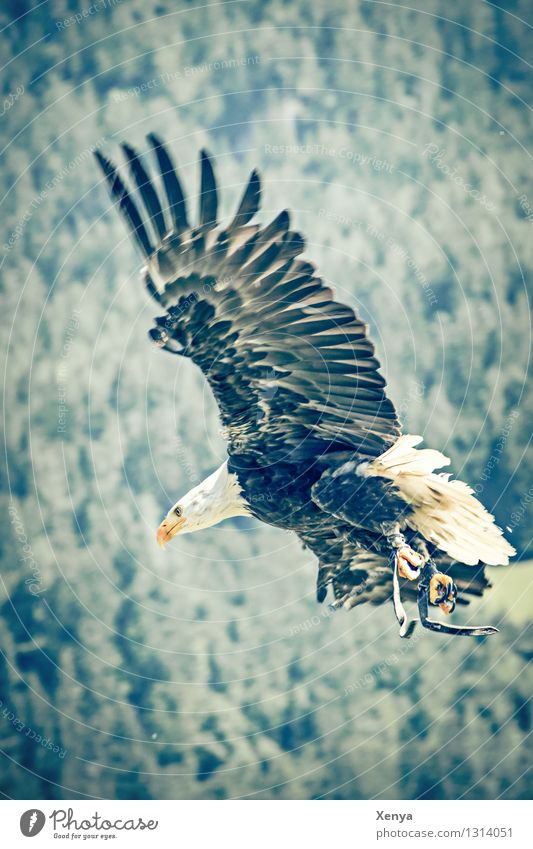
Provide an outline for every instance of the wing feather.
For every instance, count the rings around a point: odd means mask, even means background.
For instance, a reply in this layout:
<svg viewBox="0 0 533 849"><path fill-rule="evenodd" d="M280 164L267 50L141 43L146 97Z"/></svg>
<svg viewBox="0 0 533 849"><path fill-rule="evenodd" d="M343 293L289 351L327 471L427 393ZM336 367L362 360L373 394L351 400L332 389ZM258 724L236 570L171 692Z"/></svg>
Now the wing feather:
<svg viewBox="0 0 533 849"><path fill-rule="evenodd" d="M149 134L148 139L153 148L157 158L160 172L163 182L169 209L173 222L175 231L178 235L189 228L186 199L183 190L172 161L164 145L155 134Z"/></svg>
<svg viewBox="0 0 533 849"><path fill-rule="evenodd" d="M139 246L144 256L148 257L153 253L154 249L149 239L148 234L137 209L115 168L99 151L95 151L95 156L108 184L112 199L118 202L120 212L134 238L135 243Z"/></svg>
<svg viewBox="0 0 533 849"><path fill-rule="evenodd" d="M218 204L218 198L216 182L214 172L210 158L206 151L201 151L200 165L201 177L200 199L199 210L199 226L215 227L216 223Z"/></svg>
<svg viewBox="0 0 533 849"><path fill-rule="evenodd" d="M254 216L258 212L260 204L261 190L260 178L258 172L254 169L251 174L247 185L237 211L233 220L230 225L229 229L234 230L245 226Z"/></svg>
<svg viewBox="0 0 533 849"><path fill-rule="evenodd" d="M133 149L128 144L124 143L122 149L125 155L134 181L139 191L146 210L156 233L160 240L166 235L167 229L162 209L157 194L143 165L139 157Z"/></svg>

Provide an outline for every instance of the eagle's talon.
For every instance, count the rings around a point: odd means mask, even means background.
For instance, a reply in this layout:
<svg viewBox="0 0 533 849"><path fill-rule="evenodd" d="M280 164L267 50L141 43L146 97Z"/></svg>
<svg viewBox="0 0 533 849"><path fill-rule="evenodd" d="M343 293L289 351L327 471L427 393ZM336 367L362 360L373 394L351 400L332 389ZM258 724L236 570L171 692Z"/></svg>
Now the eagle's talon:
<svg viewBox="0 0 533 849"><path fill-rule="evenodd" d="M410 580L415 580L420 576L421 568L423 564L423 559L421 555L416 552L408 545L402 545L395 553L398 563L398 573L400 577Z"/></svg>
<svg viewBox="0 0 533 849"><path fill-rule="evenodd" d="M457 588L452 578L445 574L440 572L435 572L430 579L429 584L429 600L432 605L439 606L442 611L447 615L451 614L455 610L457 593Z"/></svg>
<svg viewBox="0 0 533 849"><path fill-rule="evenodd" d="M443 602L439 604L440 609L447 615L449 615L454 612L456 605L455 600L448 602Z"/></svg>

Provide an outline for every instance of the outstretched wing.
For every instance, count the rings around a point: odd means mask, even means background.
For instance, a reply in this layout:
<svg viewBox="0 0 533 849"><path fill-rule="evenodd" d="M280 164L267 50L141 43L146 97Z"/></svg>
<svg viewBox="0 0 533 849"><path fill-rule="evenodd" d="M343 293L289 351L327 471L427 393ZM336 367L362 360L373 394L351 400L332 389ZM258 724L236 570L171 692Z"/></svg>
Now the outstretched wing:
<svg viewBox="0 0 533 849"><path fill-rule="evenodd" d="M235 217L226 228L217 223L218 193L210 157L202 151L200 162L201 180L197 225L191 226L185 193L164 143L151 134L149 141L156 159L164 192L158 193L139 155L128 145L122 146L137 199L130 193L114 165L100 153L95 154L112 194L145 260L145 280L149 292L164 310L150 333L155 343L169 351L189 357L204 371L216 398L227 434L229 452L270 457L306 457L332 450L349 450L365 457L377 457L398 438L400 426L393 406L385 394L385 383L364 325L350 308L336 301L332 290L317 276L313 265L298 258L305 248L302 236L290 229L289 212L283 211L265 228L249 223L260 207L260 180L256 170L251 174Z"/></svg>

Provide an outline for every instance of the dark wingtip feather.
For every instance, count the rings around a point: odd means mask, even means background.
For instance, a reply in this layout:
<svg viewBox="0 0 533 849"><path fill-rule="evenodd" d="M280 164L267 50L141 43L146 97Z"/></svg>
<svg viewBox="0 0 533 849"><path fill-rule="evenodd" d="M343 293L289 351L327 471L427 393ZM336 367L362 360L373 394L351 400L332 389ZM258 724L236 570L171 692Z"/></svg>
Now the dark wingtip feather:
<svg viewBox="0 0 533 849"><path fill-rule="evenodd" d="M230 226L231 229L244 226L252 219L259 209L261 196L261 185L260 176L256 168L251 173L236 214Z"/></svg>
<svg viewBox="0 0 533 849"><path fill-rule="evenodd" d="M318 603L322 603L326 598L328 593L328 589L326 585L317 585L316 592L316 598Z"/></svg>
<svg viewBox="0 0 533 849"><path fill-rule="evenodd" d="M143 165L139 156L132 146L125 142L121 146L126 158L132 176L139 191L147 213L159 238L163 239L166 234L167 229L163 213L159 199L148 174Z"/></svg>
<svg viewBox="0 0 533 849"><path fill-rule="evenodd" d="M271 238L281 236L289 230L290 224L290 215L288 210L283 210L272 220L262 232L261 236L261 240L266 241Z"/></svg>
<svg viewBox="0 0 533 849"><path fill-rule="evenodd" d="M94 150L93 154L98 164L104 175L107 177L110 171L110 170L114 170L109 160L98 150Z"/></svg>
<svg viewBox="0 0 533 849"><path fill-rule="evenodd" d="M153 148L157 158L160 172L163 182L171 215L174 223L174 227L177 233L181 233L189 228L185 196L173 162L164 144L153 132L146 137Z"/></svg>
<svg viewBox="0 0 533 849"><path fill-rule="evenodd" d="M100 151L95 150L94 155L99 167L103 173L109 188L112 199L117 201L119 210L126 222L135 240L145 257L149 257L153 252L153 248L136 206L127 191L114 165Z"/></svg>
<svg viewBox="0 0 533 849"><path fill-rule="evenodd" d="M202 149L200 155L201 180L199 212L199 226L208 226L213 227L216 223L218 204L218 197L217 193L216 180L211 158L205 149Z"/></svg>
<svg viewBox="0 0 533 849"><path fill-rule="evenodd" d="M287 229L290 227L290 214L288 210L284 208L279 214L277 218L279 225Z"/></svg>
<svg viewBox="0 0 533 849"><path fill-rule="evenodd" d="M291 232L285 239L285 244L289 253L290 253L294 256L298 255L304 251L306 246L305 239L301 233L297 232Z"/></svg>

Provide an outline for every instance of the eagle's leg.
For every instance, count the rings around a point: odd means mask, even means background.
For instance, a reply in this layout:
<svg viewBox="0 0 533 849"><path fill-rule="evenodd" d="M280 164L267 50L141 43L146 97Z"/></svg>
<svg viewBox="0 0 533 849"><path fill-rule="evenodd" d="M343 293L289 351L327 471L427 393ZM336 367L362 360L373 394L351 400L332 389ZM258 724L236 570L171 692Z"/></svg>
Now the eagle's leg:
<svg viewBox="0 0 533 849"><path fill-rule="evenodd" d="M428 559L424 567L418 587L418 607L422 626L430 630L448 634L476 636L483 636L497 633L498 629L492 626L460 626L446 625L428 617L428 602L434 605L438 605L446 614L454 612L457 589L452 579L447 575L438 571L432 561Z"/></svg>
<svg viewBox="0 0 533 849"><path fill-rule="evenodd" d="M400 637L408 638L412 635L416 622L410 622L402 603L400 590L399 577L415 580L420 576L420 572L423 562L423 557L415 552L407 543L398 526L388 530L387 539L391 549L391 564L393 575L393 604L397 620L400 626Z"/></svg>

